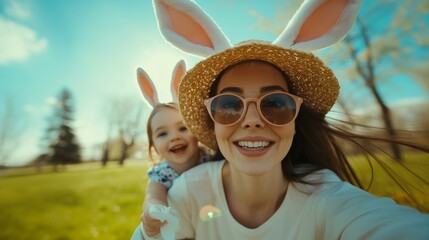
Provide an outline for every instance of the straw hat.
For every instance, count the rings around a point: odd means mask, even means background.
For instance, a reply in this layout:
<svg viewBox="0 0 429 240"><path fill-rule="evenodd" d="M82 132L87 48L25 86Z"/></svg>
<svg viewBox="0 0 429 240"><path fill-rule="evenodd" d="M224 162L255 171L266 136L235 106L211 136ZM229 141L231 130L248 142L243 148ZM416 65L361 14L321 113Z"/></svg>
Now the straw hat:
<svg viewBox="0 0 429 240"><path fill-rule="evenodd" d="M343 38L354 22L360 4L359 0L344 1L343 8L337 6L338 13L328 8L330 0L306 0L278 38L272 43L254 40L245 42L232 46L226 37L211 19L195 2L188 0L153 0L160 30L166 40L183 50L206 58L186 73L179 84L179 106L186 124L193 134L204 144L212 149L216 149L217 145L212 122L204 105L203 101L208 98L211 86L221 72L230 66L246 60L260 60L268 62L276 66L283 71L292 80L291 92L303 98L303 105L320 114L324 115L332 108L339 94L339 86L338 81L331 69L309 51L329 46ZM306 31L306 28L315 29L325 30L314 35L314 31ZM317 26L306 24L307 19L322 26ZM325 22L327 16L332 16L333 20ZM327 11L328 15L320 14L321 11ZM189 28L196 30L189 35ZM187 22L186 26L181 26L180 22ZM312 15L317 10L319 14ZM323 19L316 19L323 15Z"/></svg>

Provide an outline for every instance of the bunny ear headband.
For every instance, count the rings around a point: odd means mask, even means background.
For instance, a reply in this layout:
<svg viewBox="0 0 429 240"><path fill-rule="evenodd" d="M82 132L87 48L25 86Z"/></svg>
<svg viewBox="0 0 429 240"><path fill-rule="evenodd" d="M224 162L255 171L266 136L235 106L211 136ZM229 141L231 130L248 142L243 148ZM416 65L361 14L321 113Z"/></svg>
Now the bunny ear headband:
<svg viewBox="0 0 429 240"><path fill-rule="evenodd" d="M166 40L183 51L205 58L186 73L180 84L179 93L180 110L188 127L198 139L212 149L217 147L213 129L210 125L210 119L203 103L209 96L209 92L212 84L220 73L230 66L246 60L259 60L271 63L286 73L292 81L291 92L303 98L303 105L315 112L324 115L332 108L339 94L339 86L338 81L330 68L310 52L327 47L342 39L354 24L362 0L305 0L289 22L282 33L272 42L253 40L242 42L234 46L230 42L213 20L192 0L153 0L154 7L160 31Z"/></svg>
<svg viewBox="0 0 429 240"><path fill-rule="evenodd" d="M156 89L152 81L149 76L142 68L137 68L137 77L141 92L149 104L153 107L160 103L158 98L158 94ZM176 65L173 71L172 76L170 89L174 102L177 102L178 90L179 84L182 78L186 71L185 61L180 60Z"/></svg>

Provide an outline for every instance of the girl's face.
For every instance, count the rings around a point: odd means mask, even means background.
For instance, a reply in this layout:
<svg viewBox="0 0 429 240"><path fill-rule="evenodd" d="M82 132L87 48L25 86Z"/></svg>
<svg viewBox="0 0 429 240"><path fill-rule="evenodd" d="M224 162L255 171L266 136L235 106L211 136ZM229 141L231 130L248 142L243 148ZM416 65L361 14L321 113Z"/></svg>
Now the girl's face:
<svg viewBox="0 0 429 240"><path fill-rule="evenodd" d="M262 119L257 110L256 103L253 102L248 105L247 111L242 119L231 126L227 126L214 122L214 128L219 148L223 155L230 164L239 171L247 175L261 175L273 173L275 171L281 171L281 162L284 158L290 149L295 131L295 122L293 121L283 126L274 126ZM245 62L232 67L228 69L219 81L216 94L225 93L232 93L240 96L243 98L257 98L268 93L276 91L288 92L288 87L285 80L280 72L274 67L266 63L260 62Z"/></svg>
<svg viewBox="0 0 429 240"><path fill-rule="evenodd" d="M168 160L171 166L176 169L181 169L180 166L187 165L191 163L196 163L198 160L198 142L196 138L185 126L181 115L178 110L170 108L162 108L154 115L151 122L153 143L156 151L162 158Z"/></svg>

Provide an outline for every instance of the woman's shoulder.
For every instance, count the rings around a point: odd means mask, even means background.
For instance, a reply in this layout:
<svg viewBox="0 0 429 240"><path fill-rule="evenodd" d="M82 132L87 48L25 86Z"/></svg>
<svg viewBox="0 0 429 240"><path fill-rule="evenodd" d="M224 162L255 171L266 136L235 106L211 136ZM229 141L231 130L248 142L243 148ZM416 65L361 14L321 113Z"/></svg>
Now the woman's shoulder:
<svg viewBox="0 0 429 240"><path fill-rule="evenodd" d="M336 174L332 171L328 169L322 169L317 171L316 171L306 176L303 180L308 182L317 184L318 183L338 183L343 181L337 176L339 175ZM306 166L302 166L298 168L297 167L296 171L301 171L301 170L306 168Z"/></svg>
<svg viewBox="0 0 429 240"><path fill-rule="evenodd" d="M309 174L302 178L302 182L293 182L293 186L301 192L309 194L314 194L318 192L325 191L335 191L335 189L339 188L342 184L346 184L346 182L342 181L334 172L328 169L322 169L313 172ZM294 171L299 173L300 172L307 172L312 167L310 166L303 165L295 168Z"/></svg>

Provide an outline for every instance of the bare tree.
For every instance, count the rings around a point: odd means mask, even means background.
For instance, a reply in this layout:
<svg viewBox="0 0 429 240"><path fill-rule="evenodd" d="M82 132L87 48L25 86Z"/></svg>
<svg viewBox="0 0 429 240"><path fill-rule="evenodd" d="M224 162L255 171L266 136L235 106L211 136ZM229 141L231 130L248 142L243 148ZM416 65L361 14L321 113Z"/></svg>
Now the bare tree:
<svg viewBox="0 0 429 240"><path fill-rule="evenodd" d="M106 128L106 138L102 144L101 142L101 162L102 166L106 166L111 157L111 147L113 143L112 142L112 134L114 122L116 118L115 113L115 112L112 106L114 106L113 101L112 104L108 104L104 110L103 111L105 116Z"/></svg>
<svg viewBox="0 0 429 240"><path fill-rule="evenodd" d="M22 118L20 118L19 114L11 98L7 98L3 103L4 107L4 111L0 111L0 167L5 165L10 158L13 154L19 145L18 143L21 135L24 129L23 124Z"/></svg>
<svg viewBox="0 0 429 240"><path fill-rule="evenodd" d="M117 132L117 137L120 143L120 153L118 161L119 165L123 165L125 160L130 156L132 148L134 147L136 140L140 135L141 133L140 129L144 128L142 121L143 105L138 101L134 102L129 99L115 99L111 105L112 115L108 121L112 120L112 126Z"/></svg>
<svg viewBox="0 0 429 240"><path fill-rule="evenodd" d="M386 75L398 74L398 65L411 67L407 63L411 62L416 63L416 59L421 59L419 52L425 49L428 51L429 41L423 40L429 36L427 33L429 29L427 24L422 24L423 20L426 16L426 11L419 11L420 8L428 5L427 2L421 0L395 1L389 1L386 0L373 2L373 5L367 8L363 8L353 31L347 36L343 42L349 52L355 68L359 76L374 97L381 110L381 116L388 134L392 138L396 138L396 132L393 123L391 111L386 104L385 100L379 90L380 83L386 82ZM401 149L395 144L391 144L392 153L395 159L400 160L402 159ZM387 18L391 16L391 20Z"/></svg>
<svg viewBox="0 0 429 240"><path fill-rule="evenodd" d="M396 133L393 124L390 109L388 108L377 87L376 80L376 73L375 75L376 66L372 49L373 48L367 28L359 20L357 25L361 33L353 37L347 36L344 41L346 45L350 52L350 56L354 62L354 65L361 78L365 83L376 100L381 110L381 115L387 131L390 137L396 138ZM391 148L395 159L400 160L402 159L401 152L398 146L394 143L391 143ZM359 48L363 48L356 43L355 44L356 39L360 40L364 43L363 47L367 53L364 58L359 58Z"/></svg>
<svg viewBox="0 0 429 240"><path fill-rule="evenodd" d="M109 159L109 151L110 153L109 148L109 137L102 145L102 151L101 160L102 166L106 166Z"/></svg>

